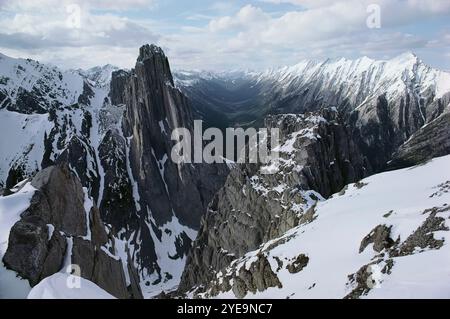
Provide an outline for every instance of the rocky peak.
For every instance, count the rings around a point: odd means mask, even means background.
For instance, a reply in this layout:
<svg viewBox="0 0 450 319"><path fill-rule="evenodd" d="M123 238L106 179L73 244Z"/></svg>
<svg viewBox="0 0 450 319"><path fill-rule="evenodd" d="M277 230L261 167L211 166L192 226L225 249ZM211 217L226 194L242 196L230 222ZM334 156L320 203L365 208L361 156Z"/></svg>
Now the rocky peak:
<svg viewBox="0 0 450 319"><path fill-rule="evenodd" d="M146 60L147 59L151 58L156 55L157 55L161 56L165 58L165 54L163 50L159 47L153 44L148 44L141 46L139 50L139 55L137 60L138 62L142 62Z"/></svg>
<svg viewBox="0 0 450 319"><path fill-rule="evenodd" d="M155 80L169 81L173 86L173 79L168 59L165 54L163 50L159 47L153 44L147 44L142 46L139 50L139 56L138 56L136 68L140 68L141 63L148 67L144 67L151 77L151 78Z"/></svg>
<svg viewBox="0 0 450 319"><path fill-rule="evenodd" d="M171 159L171 152L175 142L171 140L171 133L173 129L182 127L192 130L193 126L192 110L188 99L175 87L167 58L161 49L153 45L144 45L140 50L136 65L124 83L119 73L114 74L112 87L116 86L119 91L121 83L124 84L123 104L125 104L125 112L122 123L123 131L126 141L126 150L129 167L129 175L132 181L136 212L138 218L137 225L133 225L132 230L140 237L135 241L141 243L135 245L135 261L142 266L142 273L155 275L159 282L166 282L179 279L187 252L199 226L201 216L206 212L206 208L214 193L221 187L228 172L226 165L221 166L211 165L177 165ZM164 262L161 256L166 255L169 249L178 253L170 259L174 265L169 274L159 267ZM150 286L147 275L143 275L144 281ZM127 229L131 225L122 225ZM114 89L112 97L116 96ZM120 223L115 223L117 228ZM160 231L165 228L165 232Z"/></svg>
<svg viewBox="0 0 450 319"><path fill-rule="evenodd" d="M421 62L421 61L415 53L411 51L407 51L397 56L390 60L391 63L396 63L400 64L407 65L413 64Z"/></svg>

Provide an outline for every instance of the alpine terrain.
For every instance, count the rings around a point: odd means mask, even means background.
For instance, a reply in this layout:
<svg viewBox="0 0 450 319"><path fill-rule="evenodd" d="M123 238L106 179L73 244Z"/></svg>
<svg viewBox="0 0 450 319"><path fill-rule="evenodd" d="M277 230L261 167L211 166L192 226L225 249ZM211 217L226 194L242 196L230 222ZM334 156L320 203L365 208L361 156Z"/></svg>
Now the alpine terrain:
<svg viewBox="0 0 450 319"><path fill-rule="evenodd" d="M443 278L450 277L450 73L427 66L417 55L408 52L390 60L355 59L306 60L292 66L257 72L240 71L219 73L183 70L172 71L164 51L154 44L140 47L134 69L124 70L108 65L87 70L64 70L29 59L16 59L0 54L0 268L0 298L319 298L449 298L450 289ZM233 157L219 163L175 163L170 156L176 141L172 139L172 130L182 127L194 133L194 120L203 120L204 128L279 128L281 142L273 148L281 156L263 164L236 164ZM250 141L246 148L261 146Z"/></svg>

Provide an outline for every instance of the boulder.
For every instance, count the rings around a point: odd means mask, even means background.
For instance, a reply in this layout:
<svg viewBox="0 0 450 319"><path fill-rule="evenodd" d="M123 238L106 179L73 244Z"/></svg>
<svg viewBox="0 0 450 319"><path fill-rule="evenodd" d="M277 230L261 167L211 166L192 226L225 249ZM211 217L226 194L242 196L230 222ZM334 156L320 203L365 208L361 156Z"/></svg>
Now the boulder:
<svg viewBox="0 0 450 319"><path fill-rule="evenodd" d="M4 264L8 268L16 271L20 276L29 280L31 286L35 286L42 279L59 271L62 267L66 250L66 242L59 232L54 231L49 239L49 228L42 219L36 216L28 216L19 221L12 227L9 238L8 247L3 259Z"/></svg>

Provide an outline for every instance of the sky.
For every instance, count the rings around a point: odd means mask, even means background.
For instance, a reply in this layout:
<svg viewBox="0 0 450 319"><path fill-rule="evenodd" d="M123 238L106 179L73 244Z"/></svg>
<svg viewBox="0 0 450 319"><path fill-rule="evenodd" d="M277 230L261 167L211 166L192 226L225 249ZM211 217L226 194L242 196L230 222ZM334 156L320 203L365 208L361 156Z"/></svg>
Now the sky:
<svg viewBox="0 0 450 319"><path fill-rule="evenodd" d="M155 43L163 48L175 69L220 71L244 69L257 70L295 64L304 59L355 58L366 56L376 59L389 59L406 51L412 51L428 64L441 69L450 70L450 0L230 0L226 1L189 0L0 0L0 52L13 57L31 58L65 68L87 68L99 65L112 64L124 68L134 67L140 45L147 43Z"/></svg>

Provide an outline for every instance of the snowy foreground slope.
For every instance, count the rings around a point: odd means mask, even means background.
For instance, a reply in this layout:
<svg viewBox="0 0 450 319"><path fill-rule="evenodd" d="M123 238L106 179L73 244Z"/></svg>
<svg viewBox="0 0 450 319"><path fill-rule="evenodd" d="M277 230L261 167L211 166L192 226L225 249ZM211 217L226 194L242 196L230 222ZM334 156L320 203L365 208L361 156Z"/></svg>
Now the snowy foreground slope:
<svg viewBox="0 0 450 319"><path fill-rule="evenodd" d="M356 184L352 184L328 200L319 202L312 208L313 216L308 222L289 231L281 237L265 244L258 249L233 262L225 274L219 272L214 285L202 297L234 298L239 291L234 282L243 280L245 271L250 269L260 256L266 257L282 288L275 287L262 291L248 292L244 298L450 298L450 247L449 243L450 205L450 156L435 159L421 166L374 175Z"/></svg>
<svg viewBox="0 0 450 319"><path fill-rule="evenodd" d="M350 185L328 200L322 201L313 206L314 216L308 224L304 224L289 231L283 236L267 243L259 249L232 263L227 276L218 276L217 283L228 279L233 271L241 272L243 267L248 269L260 253L265 255L283 288L270 288L265 291L247 294L245 298L342 298L347 296L369 298L450 298L450 289L447 283L450 278L450 252L448 227L450 215L450 156L445 156L416 167L375 175L355 184ZM95 299L112 298L107 293L89 281L82 279L80 289L67 288L67 274L61 272L45 279L31 290L26 282L15 277L13 272L7 270L2 266L0 270L1 285L0 294L8 292L9 297L47 298L90 298ZM26 209L35 189L28 183L16 193L0 199L1 258L7 245L9 230L20 217L20 213ZM232 291L224 291L215 296L205 293L202 297L236 298Z"/></svg>
<svg viewBox="0 0 450 319"><path fill-rule="evenodd" d="M2 259L7 249L10 230L17 221L20 220L20 214L28 208L31 199L34 194L35 190L29 183L17 193L7 197L0 197L0 260ZM0 299L9 298L22 298L26 297L31 288L26 280L19 279L14 271L8 270L5 268L3 262L0 262Z"/></svg>
<svg viewBox="0 0 450 319"><path fill-rule="evenodd" d="M17 243L17 237L12 236L14 227L17 233L18 223L26 212L29 212L33 204L36 205L36 196L40 191L33 186L33 182L26 180L11 190L12 194L5 197L0 197L0 260L5 261L0 263L0 299L21 299L25 298L34 299L110 299L114 297L94 283L86 279L70 275L68 272L69 266L72 262L75 249L74 242L77 238L67 236L68 250L71 254L67 253L57 265L57 272L45 278L32 288L28 280L23 279L14 271L6 268L6 263L4 257L7 253L8 245L11 241ZM27 232L21 240L27 240L27 243L21 242L21 246L32 245L40 240L34 235L41 231L30 222L26 224ZM41 259L41 251L36 243L35 249L31 253L33 260L23 262L34 265L32 267L39 268L39 263ZM50 246L55 245L54 234L58 232L63 235L53 224L47 224L48 231L47 240ZM112 264L109 262L108 276L118 281L114 276ZM93 205L90 200L85 200L85 209ZM51 258L58 258L54 251L48 253ZM93 235L88 232L86 240ZM102 251L107 251L105 247L101 247ZM120 258L108 253L113 258ZM94 263L99 263L98 258ZM71 211L73 215L77 214ZM117 251L121 250L120 246Z"/></svg>
<svg viewBox="0 0 450 319"><path fill-rule="evenodd" d="M69 277L69 275L62 273L57 273L45 279L32 289L28 296L28 299L115 299L115 298L93 283L83 278L79 278L78 287L80 288L71 288L67 283L74 283L74 279Z"/></svg>

